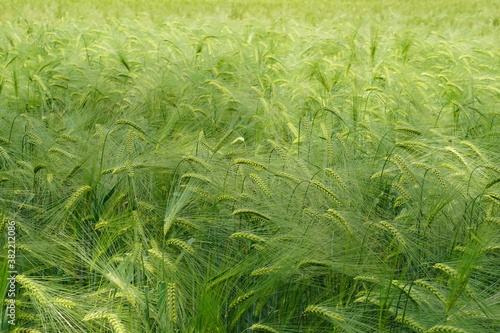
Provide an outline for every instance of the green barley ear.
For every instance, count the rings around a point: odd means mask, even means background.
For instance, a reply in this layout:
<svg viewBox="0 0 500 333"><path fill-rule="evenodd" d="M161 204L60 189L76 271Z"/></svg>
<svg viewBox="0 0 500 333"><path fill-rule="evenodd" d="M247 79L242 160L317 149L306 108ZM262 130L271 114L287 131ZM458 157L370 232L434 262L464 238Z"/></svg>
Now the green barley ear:
<svg viewBox="0 0 500 333"><path fill-rule="evenodd" d="M495 224L499 226L500 226L500 217L491 216L486 218L485 217L485 222Z"/></svg>
<svg viewBox="0 0 500 333"><path fill-rule="evenodd" d="M30 131L26 131L24 134L27 139L27 142L30 143L39 145L43 144L43 141L39 135L35 133Z"/></svg>
<svg viewBox="0 0 500 333"><path fill-rule="evenodd" d="M431 282L420 279L419 280L415 280L414 283L415 284L424 288L429 291L436 297L444 304L446 304L446 299L445 295L434 286Z"/></svg>
<svg viewBox="0 0 500 333"><path fill-rule="evenodd" d="M380 221L379 223L382 228L387 231L391 233L395 239L396 239L400 246L405 247L406 245L406 243L403 237L397 228L395 227L391 224L385 221Z"/></svg>
<svg viewBox="0 0 500 333"><path fill-rule="evenodd" d="M340 224L342 228L343 228L350 234L352 234L352 229L350 225L348 223L343 216L336 211L332 209L327 209L327 213L323 214L323 216L330 220Z"/></svg>
<svg viewBox="0 0 500 333"><path fill-rule="evenodd" d="M4 148L0 146L0 157L2 157L5 162L6 162L10 161L10 157L6 150Z"/></svg>
<svg viewBox="0 0 500 333"><path fill-rule="evenodd" d="M181 176L181 179L195 179L199 180L203 182L209 183L213 183L212 182L208 177L198 174L192 173L186 173Z"/></svg>
<svg viewBox="0 0 500 333"><path fill-rule="evenodd" d="M109 323L110 323L114 333L126 333L128 332L125 326L116 314L114 313L109 312L105 310L101 310L99 311L91 312L84 316L83 321L86 321L102 319L107 319Z"/></svg>
<svg viewBox="0 0 500 333"><path fill-rule="evenodd" d="M26 328L17 327L12 330L11 333L42 333L42 332L36 329Z"/></svg>
<svg viewBox="0 0 500 333"><path fill-rule="evenodd" d="M41 304L48 304L48 297L45 292L46 288L33 280L29 278L24 275L21 274L16 276L16 281L26 290L29 295L35 299Z"/></svg>
<svg viewBox="0 0 500 333"><path fill-rule="evenodd" d="M498 177L494 179L489 182L485 185L485 189L487 189L500 182L500 177Z"/></svg>
<svg viewBox="0 0 500 333"><path fill-rule="evenodd" d="M324 123L322 122L320 125L324 139L326 140L327 148L327 163L328 165L332 165L334 161L334 156L333 143L329 134Z"/></svg>
<svg viewBox="0 0 500 333"><path fill-rule="evenodd" d="M125 326L117 315L113 313L109 313L111 314L108 314L106 318L107 318L113 328L114 332L119 333L127 333L128 330L127 330Z"/></svg>
<svg viewBox="0 0 500 333"><path fill-rule="evenodd" d="M171 322L171 323L175 324L178 320L177 303L177 287L176 283L172 282L167 284L167 306L169 318Z"/></svg>
<svg viewBox="0 0 500 333"><path fill-rule="evenodd" d="M18 165L27 170L31 172L33 172L33 166L29 163L25 161L21 160L17 160L19 161L14 162Z"/></svg>
<svg viewBox="0 0 500 333"><path fill-rule="evenodd" d="M459 143L468 147L476 153L479 158L480 156L480 158L483 162L487 163L487 160L483 153L474 145L471 143L467 141L462 141Z"/></svg>
<svg viewBox="0 0 500 333"><path fill-rule="evenodd" d="M443 188L446 188L446 184L444 179L441 173L436 168L432 168L431 171L435 174L438 179L440 183Z"/></svg>
<svg viewBox="0 0 500 333"><path fill-rule="evenodd" d="M491 192L484 194L485 197L493 201L494 202L500 202L500 194L494 192Z"/></svg>
<svg viewBox="0 0 500 333"><path fill-rule="evenodd" d="M443 272L450 277L454 278L457 276L458 272L453 268L445 264L441 263L437 263L432 267L439 270Z"/></svg>
<svg viewBox="0 0 500 333"><path fill-rule="evenodd" d="M124 119L120 119L116 121L115 124L120 125L120 124L124 124L132 127L138 131L144 134L147 132L140 126L136 123L132 121Z"/></svg>
<svg viewBox="0 0 500 333"><path fill-rule="evenodd" d="M200 188L193 186L187 186L186 189L191 192L199 195L202 197L210 199L212 198L212 195L207 191L203 190Z"/></svg>
<svg viewBox="0 0 500 333"><path fill-rule="evenodd" d="M309 182L326 194L338 204L338 205L343 206L342 202L337 198L337 197L327 186L320 182L316 180L313 180Z"/></svg>
<svg viewBox="0 0 500 333"><path fill-rule="evenodd" d="M49 148L48 151L50 153L55 153L66 157L70 159L75 159L76 157L77 156L73 154L62 149L55 147L51 147L53 148Z"/></svg>
<svg viewBox="0 0 500 333"><path fill-rule="evenodd" d="M251 166L255 168L266 169L266 166L263 164L249 159L243 158L240 158L233 160L233 163L237 165L243 164L241 165L247 165Z"/></svg>
<svg viewBox="0 0 500 333"><path fill-rule="evenodd" d="M152 248L147 251L152 254L155 257L160 260L165 267L173 272L177 270L176 264L175 266L174 264L170 258L169 254L164 252L160 250L156 244L152 242Z"/></svg>
<svg viewBox="0 0 500 333"><path fill-rule="evenodd" d="M105 276L108 281L109 281L118 288L125 298L129 301L132 306L136 306L135 305L137 301L137 298L134 292L133 287L131 284L127 283L120 278L120 277L113 273L109 273L105 274Z"/></svg>
<svg viewBox="0 0 500 333"><path fill-rule="evenodd" d="M465 159L455 148L448 146L444 148L450 152L464 165L469 172L471 170L469 165Z"/></svg>
<svg viewBox="0 0 500 333"><path fill-rule="evenodd" d="M329 168L325 168L324 170L327 174L331 176L338 182L339 186L345 190L345 191L350 192L345 183L341 178L333 169Z"/></svg>
<svg viewBox="0 0 500 333"><path fill-rule="evenodd" d="M179 249L191 254L195 253L195 251L193 247L187 243L179 239L175 238L171 238L167 240L165 244L168 245L172 245L178 248Z"/></svg>
<svg viewBox="0 0 500 333"><path fill-rule="evenodd" d="M331 265L332 264L326 261L323 261L311 259L304 259L306 260L302 260L297 266L298 269L302 269L313 266L322 267L330 267Z"/></svg>
<svg viewBox="0 0 500 333"><path fill-rule="evenodd" d="M74 192L68 200L65 206L65 209L70 210L79 199L86 193L92 190L92 187L91 187L87 185L81 187L76 191Z"/></svg>
<svg viewBox="0 0 500 333"><path fill-rule="evenodd" d="M141 141L145 141L146 139L143 135L138 133L135 131L131 129L127 132L127 134L125 139L126 145L126 150L130 155L133 151L134 145L134 141L137 139Z"/></svg>
<svg viewBox="0 0 500 333"><path fill-rule="evenodd" d="M185 156L183 157L183 161L185 161L195 163L201 166L206 169L206 170L211 172L213 169L211 165L199 158L194 156Z"/></svg>
<svg viewBox="0 0 500 333"><path fill-rule="evenodd" d="M414 182L416 181L416 178L412 171L410 167L403 158L399 155L396 154L389 158L389 162L390 161L396 165L403 175L405 175L409 179Z"/></svg>
<svg viewBox="0 0 500 333"><path fill-rule="evenodd" d="M304 311L304 313L311 313L319 315L337 321L341 322L345 322L345 318L341 315L326 308L321 306L313 305L309 305Z"/></svg>
<svg viewBox="0 0 500 333"><path fill-rule="evenodd" d="M406 141L402 142L398 142L395 146L405 150L411 153L417 154L421 154L424 150L430 149L428 145L424 143L415 141Z"/></svg>
<svg viewBox="0 0 500 333"><path fill-rule="evenodd" d="M230 237L230 238L237 239L247 239L256 242L260 243L264 243L265 241L265 239L261 237L251 233L247 232L234 232Z"/></svg>
<svg viewBox="0 0 500 333"><path fill-rule="evenodd" d="M252 331L257 331L273 333L279 333L279 331L269 326L261 324L254 324L248 329Z"/></svg>
<svg viewBox="0 0 500 333"><path fill-rule="evenodd" d="M415 320L412 318L406 315L404 317L400 315L399 315L393 319L396 320L394 321L405 324L415 331L421 333L422 333L426 332L425 328Z"/></svg>
<svg viewBox="0 0 500 333"><path fill-rule="evenodd" d="M434 333L434 332L438 333L468 333L468 332L460 328L454 326L448 325L435 325L425 332L430 333Z"/></svg>
<svg viewBox="0 0 500 333"><path fill-rule="evenodd" d="M253 270L250 274L250 276L259 276L271 274L278 272L281 268L280 266L277 266L273 267L263 267Z"/></svg>
<svg viewBox="0 0 500 333"><path fill-rule="evenodd" d="M266 220L271 220L268 216L258 211L251 209L239 209L232 212L232 215L238 216L241 215L251 215L256 216L260 218L262 218Z"/></svg>
<svg viewBox="0 0 500 333"><path fill-rule="evenodd" d="M221 195L216 198L216 202L224 201L237 202L238 200L238 199L230 195Z"/></svg>
<svg viewBox="0 0 500 333"><path fill-rule="evenodd" d="M251 291L237 298L231 303L229 305L228 309L231 309L235 307L252 297L255 293L255 291Z"/></svg>
<svg viewBox="0 0 500 333"><path fill-rule="evenodd" d="M77 307L77 303L71 300L59 297L54 297L51 301L51 302L62 306L63 307L70 309L73 309Z"/></svg>
<svg viewBox="0 0 500 333"><path fill-rule="evenodd" d="M269 188L266 183L265 183L261 177L254 173L250 173L249 176L259 187L265 195L269 197L271 196L271 192Z"/></svg>
<svg viewBox="0 0 500 333"><path fill-rule="evenodd" d="M296 184L300 183L300 180L294 176L290 174L283 172L276 172L274 175L281 178L287 179L291 181Z"/></svg>
<svg viewBox="0 0 500 333"><path fill-rule="evenodd" d="M407 202L411 202L412 197L411 196L407 190L402 186L399 184L395 183L391 185L397 190L397 191Z"/></svg>
<svg viewBox="0 0 500 333"><path fill-rule="evenodd" d="M344 154L344 156L346 160L350 160L350 157L349 152L347 148L347 145L343 136L341 133L337 133L336 136L340 144Z"/></svg>
<svg viewBox="0 0 500 333"><path fill-rule="evenodd" d="M270 139L268 139L267 142L269 142L278 153L282 159L286 169L290 167L290 165L289 159L287 153L284 148L279 145L274 141Z"/></svg>
<svg viewBox="0 0 500 333"><path fill-rule="evenodd" d="M419 136L423 134L419 131L415 129L409 127L403 126L397 126L396 128L395 126L395 131L408 134L414 135L418 135Z"/></svg>
<svg viewBox="0 0 500 333"><path fill-rule="evenodd" d="M198 141L201 146L205 147L208 152L212 154L215 150L215 148L211 146L205 138L205 135L203 129L201 132L200 130Z"/></svg>
<svg viewBox="0 0 500 333"><path fill-rule="evenodd" d="M47 165L45 164L39 164L35 166L33 170L34 174L38 173L40 170L48 168L47 167Z"/></svg>
<svg viewBox="0 0 500 333"><path fill-rule="evenodd" d="M181 226L182 227L186 229L197 230L195 231L199 230L199 227L194 223L186 219L182 218L175 218L173 221L173 225Z"/></svg>

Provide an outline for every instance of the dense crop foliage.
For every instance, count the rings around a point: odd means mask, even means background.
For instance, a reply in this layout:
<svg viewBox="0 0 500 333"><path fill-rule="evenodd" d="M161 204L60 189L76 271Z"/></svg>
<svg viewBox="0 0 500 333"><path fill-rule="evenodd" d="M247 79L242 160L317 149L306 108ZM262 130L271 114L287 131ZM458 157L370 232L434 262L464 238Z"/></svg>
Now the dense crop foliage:
<svg viewBox="0 0 500 333"><path fill-rule="evenodd" d="M85 7L68 1L23 1L21 5L0 4L0 136L1 295L6 301L7 279L7 221L16 221L17 271L16 326L9 325L2 305L1 332L440 332L500 332L500 219L499 82L498 13L490 1L405 2L397 1L312 2L305 10L299 1L259 2L255 1L143 2L129 1L89 1Z"/></svg>

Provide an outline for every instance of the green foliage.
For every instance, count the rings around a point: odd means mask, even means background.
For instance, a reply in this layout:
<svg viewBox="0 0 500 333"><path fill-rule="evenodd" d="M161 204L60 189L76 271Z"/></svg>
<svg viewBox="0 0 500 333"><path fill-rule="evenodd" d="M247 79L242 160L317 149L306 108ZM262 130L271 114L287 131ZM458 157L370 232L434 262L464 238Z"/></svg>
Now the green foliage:
<svg viewBox="0 0 500 333"><path fill-rule="evenodd" d="M0 223L1 272L0 293L6 299L7 220L16 221L18 287L16 327L8 326L2 306L1 332L440 332L499 332L500 172L498 98L498 45L494 30L499 21L489 1L418 1L312 1L306 8L298 1L89 1L84 6L65 0L48 2L24 1L20 7L7 0L0 3Z"/></svg>

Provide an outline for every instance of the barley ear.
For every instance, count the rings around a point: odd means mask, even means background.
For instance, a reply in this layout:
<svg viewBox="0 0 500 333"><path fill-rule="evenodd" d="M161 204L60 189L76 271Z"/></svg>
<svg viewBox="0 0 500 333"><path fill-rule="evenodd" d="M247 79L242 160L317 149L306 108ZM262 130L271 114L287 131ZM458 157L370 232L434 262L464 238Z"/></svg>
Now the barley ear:
<svg viewBox="0 0 500 333"><path fill-rule="evenodd" d="M92 190L92 187L91 187L87 185L81 187L76 191L74 192L68 200L65 206L66 209L69 210L73 207L76 202L86 193Z"/></svg>
<svg viewBox="0 0 500 333"><path fill-rule="evenodd" d="M273 333L279 333L279 331L269 326L261 324L253 324L249 329L249 330L254 331L259 331Z"/></svg>

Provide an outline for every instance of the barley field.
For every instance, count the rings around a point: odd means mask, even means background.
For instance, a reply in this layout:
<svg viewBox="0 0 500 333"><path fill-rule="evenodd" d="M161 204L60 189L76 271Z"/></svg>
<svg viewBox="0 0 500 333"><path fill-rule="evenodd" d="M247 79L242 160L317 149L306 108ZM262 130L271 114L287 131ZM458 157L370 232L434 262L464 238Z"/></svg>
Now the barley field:
<svg viewBox="0 0 500 333"><path fill-rule="evenodd" d="M500 333L500 39L500 11L493 0L381 1L377 0L329 1L187 0L173 1L106 0L70 1L3 0L0 4L0 253L1 332L34 333L78 332L99 333L324 333L336 332L425 333Z"/></svg>

